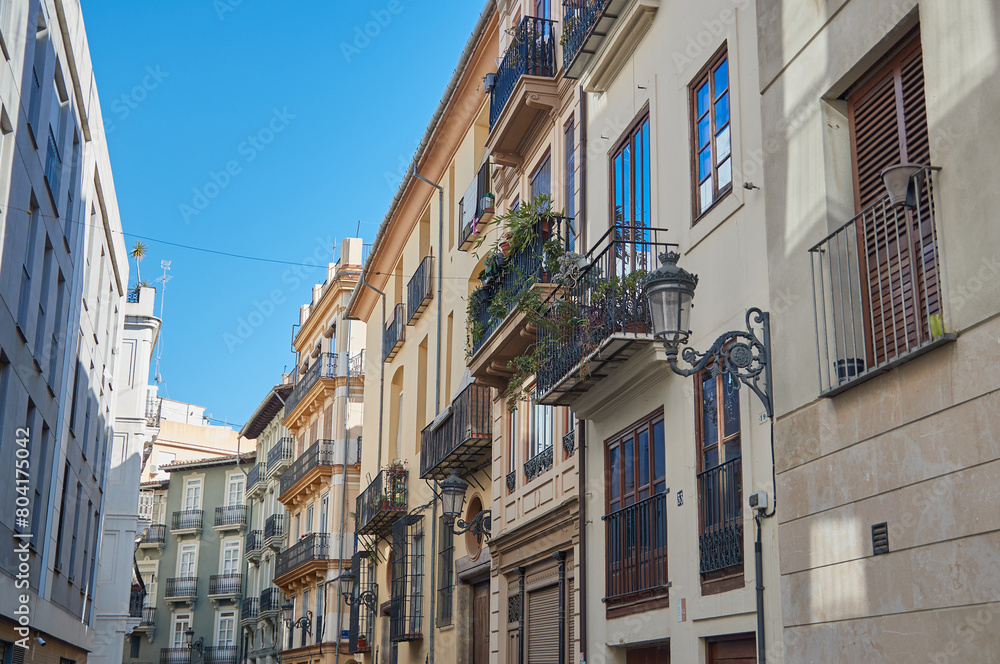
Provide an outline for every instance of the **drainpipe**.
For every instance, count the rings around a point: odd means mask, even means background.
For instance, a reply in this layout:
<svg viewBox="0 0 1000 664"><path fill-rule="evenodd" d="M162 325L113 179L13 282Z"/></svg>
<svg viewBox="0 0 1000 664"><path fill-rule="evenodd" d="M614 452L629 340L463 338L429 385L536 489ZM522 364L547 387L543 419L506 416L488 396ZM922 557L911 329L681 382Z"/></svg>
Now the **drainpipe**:
<svg viewBox="0 0 1000 664"><path fill-rule="evenodd" d="M518 625L518 664L524 664L524 619L526 602L525 591L525 577L526 567L518 567L519 581L520 606Z"/></svg>
<svg viewBox="0 0 1000 664"><path fill-rule="evenodd" d="M558 590L559 594L558 603L558 618L560 627L558 637L558 642L559 662L566 662L566 648L565 631L564 627L566 622L565 563L566 554L562 550L552 555L558 562Z"/></svg>
<svg viewBox="0 0 1000 664"><path fill-rule="evenodd" d="M757 528L756 539L754 547L755 555L756 590L756 605L758 664L765 664L766 660L765 633L764 628L764 588L762 576L763 563L762 558L762 544L761 540L762 518L760 514L756 514L754 518Z"/></svg>
<svg viewBox="0 0 1000 664"><path fill-rule="evenodd" d="M384 394L384 367L385 363L384 360L380 362L380 382L378 438L378 446L377 467L381 466L383 424ZM382 333L380 347L380 357L384 352L384 328L386 320L386 316L385 293L368 283L366 279L366 273L362 270L361 279L361 284L381 296L382 302L382 321L380 330Z"/></svg>
<svg viewBox="0 0 1000 664"><path fill-rule="evenodd" d="M579 568L581 581L575 585L579 588L580 598L580 626L579 633L581 662L586 663L587 625L587 570L587 560L588 554L586 546L587 523L586 496L586 437L585 433L586 421L578 419L576 425L578 436L578 442L576 452L578 456L579 528L580 553L577 562Z"/></svg>
<svg viewBox="0 0 1000 664"><path fill-rule="evenodd" d="M437 269L437 308L436 331L436 348L435 411L435 417L440 414L441 364L442 308L443 234L443 187L428 180L414 171L414 177L437 189L439 201L439 216L438 253L436 257ZM436 584L436 565L432 564L430 571L430 624L428 645L429 649L428 664L434 664L434 642L435 630L434 626L435 614ZM433 557L436 551L436 533L437 529L436 508L437 502L435 498L432 502L431 537L431 552ZM434 492L437 496L437 484L435 480Z"/></svg>

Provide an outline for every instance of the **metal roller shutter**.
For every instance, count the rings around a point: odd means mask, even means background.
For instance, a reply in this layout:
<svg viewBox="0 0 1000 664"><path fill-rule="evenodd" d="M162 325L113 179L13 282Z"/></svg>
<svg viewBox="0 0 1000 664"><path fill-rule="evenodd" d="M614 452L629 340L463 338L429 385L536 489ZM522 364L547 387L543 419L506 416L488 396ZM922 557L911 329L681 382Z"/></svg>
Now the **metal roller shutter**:
<svg viewBox="0 0 1000 664"><path fill-rule="evenodd" d="M527 622L527 664L559 664L559 631L560 627L558 610L559 604L559 594L558 585L553 585L528 593Z"/></svg>

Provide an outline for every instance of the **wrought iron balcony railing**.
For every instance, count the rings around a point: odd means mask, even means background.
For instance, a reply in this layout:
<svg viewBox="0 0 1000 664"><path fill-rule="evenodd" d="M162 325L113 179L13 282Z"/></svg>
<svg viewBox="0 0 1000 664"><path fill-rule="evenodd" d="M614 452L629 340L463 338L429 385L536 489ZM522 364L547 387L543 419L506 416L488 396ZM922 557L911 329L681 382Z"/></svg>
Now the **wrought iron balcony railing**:
<svg viewBox="0 0 1000 664"><path fill-rule="evenodd" d="M516 477L517 473L516 470L508 472L505 479L508 493L512 493L516 488Z"/></svg>
<svg viewBox="0 0 1000 664"><path fill-rule="evenodd" d="M361 534L373 533L380 536L386 533L391 524L405 514L408 506L407 481L407 470L400 466L391 466L381 470L368 487L357 498L357 520L356 533Z"/></svg>
<svg viewBox="0 0 1000 664"><path fill-rule="evenodd" d="M548 216L541 219L534 239L516 251L512 250L503 261L498 273L473 293L478 299L473 308L471 351L474 356L514 309L521 293L538 283L549 283L554 275L547 271L545 257L545 243L551 238L564 238L563 225L570 223L565 217ZM497 308L503 309L501 314Z"/></svg>
<svg viewBox="0 0 1000 664"><path fill-rule="evenodd" d="M602 517L605 524L607 577L605 602L612 602L638 594L666 590L668 586L667 567L667 526L666 493L661 493L618 510Z"/></svg>
<svg viewBox="0 0 1000 664"><path fill-rule="evenodd" d="M394 357L405 340L405 304L399 303L394 307L392 319L386 322L386 325L383 331L383 361L389 361Z"/></svg>
<svg viewBox="0 0 1000 664"><path fill-rule="evenodd" d="M311 471L316 468L323 466L332 466L334 462L334 441L325 439L316 442L312 445L290 465L280 480L280 495L282 496Z"/></svg>
<svg viewBox="0 0 1000 664"><path fill-rule="evenodd" d="M480 168L474 180L460 203L460 223L458 242L460 250L467 251L472 248L476 236L483 230L495 211L495 197L492 191L492 165L488 160Z"/></svg>
<svg viewBox="0 0 1000 664"><path fill-rule="evenodd" d="M553 445L549 446L538 452L524 464L525 481L529 482L546 471L552 468L554 456L553 453Z"/></svg>
<svg viewBox="0 0 1000 664"><path fill-rule="evenodd" d="M338 374L338 363L340 359L338 353L321 353L298 381L286 400L284 408L286 416L290 414L320 378L335 378ZM342 370L340 375L344 375Z"/></svg>
<svg viewBox="0 0 1000 664"><path fill-rule="evenodd" d="M581 76L591 58L607 35L625 3L624 0L563 0L564 9L561 42L563 49L563 65L565 77L575 79Z"/></svg>
<svg viewBox="0 0 1000 664"><path fill-rule="evenodd" d="M263 534L262 530L252 530L247 532L245 538L245 555L249 557L259 556L260 552L263 547Z"/></svg>
<svg viewBox="0 0 1000 664"><path fill-rule="evenodd" d="M269 473L274 471L279 465L289 463L291 459L294 445L294 437L282 437L271 449L268 453L267 460L267 469Z"/></svg>
<svg viewBox="0 0 1000 664"><path fill-rule="evenodd" d="M209 581L209 595L239 595L242 591L242 574L236 573L229 574L211 575Z"/></svg>
<svg viewBox="0 0 1000 664"><path fill-rule="evenodd" d="M891 206L888 195L882 197L810 249L818 357L818 370L821 395L831 396L861 381L878 375L907 360L956 337L946 331L943 315L940 259L936 234L936 211L933 175L935 168L927 167L917 172L911 183L916 193L913 208Z"/></svg>
<svg viewBox="0 0 1000 664"><path fill-rule="evenodd" d="M546 299L546 321L538 326L537 343L543 358L537 373L536 396L539 402L550 405L563 405L607 374L606 365L624 361L638 349L632 345L638 341L653 343L653 332L648 305L644 293L645 277L658 266L657 255L676 245L661 240L666 230L628 224L614 224L586 255L586 266Z"/></svg>
<svg viewBox="0 0 1000 664"><path fill-rule="evenodd" d="M247 493L252 495L261 479L261 471L260 464L255 464L248 473L247 480Z"/></svg>
<svg viewBox="0 0 1000 664"><path fill-rule="evenodd" d="M146 628L153 626L155 623L155 607L147 606L142 609L142 615L140 620L139 627Z"/></svg>
<svg viewBox="0 0 1000 664"><path fill-rule="evenodd" d="M310 562L329 559L329 533L311 533L303 536L300 540L278 555L275 564L275 578L281 577Z"/></svg>
<svg viewBox="0 0 1000 664"><path fill-rule="evenodd" d="M216 507L215 511L214 524L215 527L239 526L245 526L247 518L247 509L245 504L232 505Z"/></svg>
<svg viewBox="0 0 1000 664"><path fill-rule="evenodd" d="M283 519L284 515L279 513L280 514L273 514L265 520L264 530L263 532L265 541L277 537L279 538L284 536Z"/></svg>
<svg viewBox="0 0 1000 664"><path fill-rule="evenodd" d="M203 521L203 510L183 510L181 511L175 511L172 516L171 531L185 530L201 530Z"/></svg>
<svg viewBox="0 0 1000 664"><path fill-rule="evenodd" d="M699 536L700 570L703 574L743 565L742 459L738 457L697 475L699 495L700 532Z"/></svg>
<svg viewBox="0 0 1000 664"><path fill-rule="evenodd" d="M197 596L198 577L178 577L176 578L168 578L165 591L165 598L190 597Z"/></svg>
<svg viewBox="0 0 1000 664"><path fill-rule="evenodd" d="M247 621L257 619L259 615L259 610L260 602L258 597L249 597L242 600L241 611L241 620Z"/></svg>
<svg viewBox="0 0 1000 664"><path fill-rule="evenodd" d="M563 444L563 448L567 456L572 456L575 451L575 430L573 428L564 435L562 440Z"/></svg>
<svg viewBox="0 0 1000 664"><path fill-rule="evenodd" d="M204 664L236 664L237 660L237 650L236 646L206 646L204 649Z"/></svg>
<svg viewBox="0 0 1000 664"><path fill-rule="evenodd" d="M160 653L160 664L191 664L192 658L191 656L192 650L186 646L172 648L161 648Z"/></svg>
<svg viewBox="0 0 1000 664"><path fill-rule="evenodd" d="M412 323L417 315L424 311L433 297L432 282L433 256L428 255L423 259L407 285L407 324Z"/></svg>
<svg viewBox="0 0 1000 664"><path fill-rule="evenodd" d="M513 32L511 42L497 71L490 101L490 132L492 130L521 77L525 75L545 77L554 77L556 73L556 42L554 34L555 21L528 16L523 18Z"/></svg>
<svg viewBox="0 0 1000 664"><path fill-rule="evenodd" d="M165 524L151 524L145 531L141 538L140 544L163 544L165 541L167 528Z"/></svg>
<svg viewBox="0 0 1000 664"><path fill-rule="evenodd" d="M130 592L129 611L129 617L134 618L141 618L147 595L146 590L141 588L133 587Z"/></svg>
<svg viewBox="0 0 1000 664"><path fill-rule="evenodd" d="M260 607L259 609L261 614L270 614L280 612L282 601L282 595L279 589L274 587L270 587L263 590L260 595Z"/></svg>
<svg viewBox="0 0 1000 664"><path fill-rule="evenodd" d="M452 469L462 475L473 473L489 464L492 440L492 410L493 390L487 386L472 384L460 393L450 405L446 417L425 427L421 434L420 468L421 478L445 479Z"/></svg>

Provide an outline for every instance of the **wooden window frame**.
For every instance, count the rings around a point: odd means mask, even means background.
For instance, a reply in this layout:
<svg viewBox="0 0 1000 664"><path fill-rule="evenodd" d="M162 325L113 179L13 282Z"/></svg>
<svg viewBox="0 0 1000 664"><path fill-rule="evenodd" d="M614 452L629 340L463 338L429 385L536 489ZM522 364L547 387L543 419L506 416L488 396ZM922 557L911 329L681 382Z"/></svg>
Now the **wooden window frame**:
<svg viewBox="0 0 1000 664"><path fill-rule="evenodd" d="M655 472L655 456L653 428L657 423L663 422L665 428L664 410L662 406L606 439L604 444L605 482L605 515L650 497L656 494L656 486L662 484L666 491L666 453L664 449L664 477L659 480L652 477ZM650 480L648 484L640 486L638 482L638 465L633 462L635 480L632 503L625 504L624 479L624 463L621 464L622 471L619 479L621 491L620 504L612 509L610 464L611 460L611 450L616 447L621 450L621 445L627 436L636 434L644 428L649 432L650 436L648 451L649 457L648 464ZM648 487L649 493L645 497L636 499L643 486Z"/></svg>
<svg viewBox="0 0 1000 664"><path fill-rule="evenodd" d="M652 128L652 120L648 101L639 112L626 130L608 153L609 217L611 224L618 224L634 226L637 219L628 219L625 210L622 211L622 218L619 222L616 213L616 196L615 159L623 151L626 146L632 146L634 157L635 139L641 127L647 124L647 153L651 153L653 142L651 134ZM636 193L635 161L633 157L630 161L631 170L628 184L629 192L629 200L634 202ZM649 167L648 179L645 183L650 196L650 205L649 216L653 217L652 206L652 159L648 157ZM652 227L652 218L641 220L646 228Z"/></svg>
<svg viewBox="0 0 1000 664"><path fill-rule="evenodd" d="M724 42L718 51L713 55L688 86L689 95L691 168L692 180L692 227L696 224L733 190L733 152L732 111L733 103L731 69L728 53L728 43ZM724 61L727 69L727 87L724 93L729 95L729 118L727 123L730 128L730 182L721 189L718 185L718 152L716 139L719 131L716 124L715 104L721 96L716 94L714 75ZM700 186L702 181L699 177L699 155L703 146L699 145L698 122L705 115L699 116L697 106L697 90L706 81L709 85L709 107L707 114L710 120L710 136L709 140L711 159L712 202L702 211L700 205Z"/></svg>

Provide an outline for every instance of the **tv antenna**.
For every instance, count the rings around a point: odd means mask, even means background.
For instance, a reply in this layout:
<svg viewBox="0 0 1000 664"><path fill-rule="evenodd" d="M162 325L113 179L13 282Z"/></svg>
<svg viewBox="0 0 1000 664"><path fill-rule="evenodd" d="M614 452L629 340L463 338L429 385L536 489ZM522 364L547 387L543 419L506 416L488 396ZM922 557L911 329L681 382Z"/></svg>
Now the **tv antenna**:
<svg viewBox="0 0 1000 664"><path fill-rule="evenodd" d="M154 379L157 384L163 383L159 369L159 365L162 354L163 335L162 330L163 310L165 297L166 283L173 277L167 273L171 268L171 261L167 260L161 260L161 267L163 271L162 276L154 280L162 284L160 306L160 310L161 330L158 336L157 343L157 352L154 373Z"/></svg>

